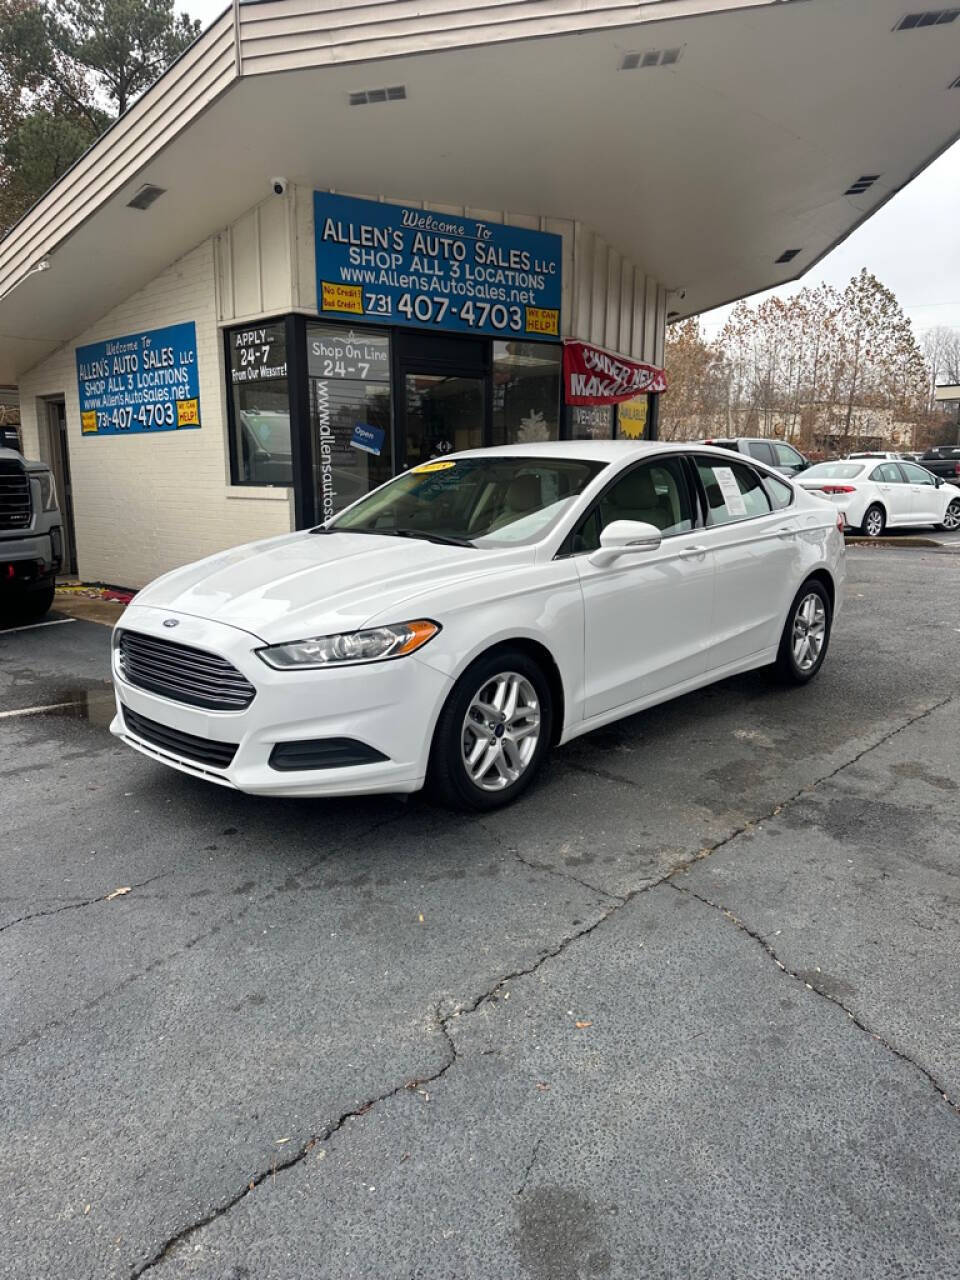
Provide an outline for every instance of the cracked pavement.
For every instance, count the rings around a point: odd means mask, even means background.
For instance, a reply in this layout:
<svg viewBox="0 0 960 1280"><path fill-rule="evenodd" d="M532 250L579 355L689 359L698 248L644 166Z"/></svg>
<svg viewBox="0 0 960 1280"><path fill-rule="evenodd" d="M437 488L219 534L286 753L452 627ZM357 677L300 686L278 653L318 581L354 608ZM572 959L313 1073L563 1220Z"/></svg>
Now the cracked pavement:
<svg viewBox="0 0 960 1280"><path fill-rule="evenodd" d="M517 1277L936 1277L960 1274L960 1020L960 751L960 574L947 554L868 550L849 553L848 599L824 673L807 691L779 691L761 673L738 678L592 734L559 751L545 780L516 807L476 820L393 799L285 802L242 797L167 771L109 739L108 632L90 621L0 637L0 711L68 703L57 712L1 719L0 802L0 1159L7 1174L0 1276L209 1278L219 1280Z"/></svg>

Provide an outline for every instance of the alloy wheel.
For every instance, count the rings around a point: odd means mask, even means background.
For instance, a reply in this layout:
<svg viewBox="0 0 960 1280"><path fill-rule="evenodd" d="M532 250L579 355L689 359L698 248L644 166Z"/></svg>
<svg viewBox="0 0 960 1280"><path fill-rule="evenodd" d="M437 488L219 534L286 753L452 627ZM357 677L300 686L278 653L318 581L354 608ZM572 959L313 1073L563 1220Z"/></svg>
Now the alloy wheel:
<svg viewBox="0 0 960 1280"><path fill-rule="evenodd" d="M946 530L953 531L960 529L960 502L954 501L948 506L943 519L943 525Z"/></svg>
<svg viewBox="0 0 960 1280"><path fill-rule="evenodd" d="M485 681L472 698L463 722L461 737L461 757L466 774L476 786L485 791L500 791L514 784L528 768L535 754L540 737L541 721L539 701L532 683L523 675L510 671L500 673Z"/></svg>
<svg viewBox="0 0 960 1280"><path fill-rule="evenodd" d="M881 512L877 509L873 509L867 514L866 521L866 532L869 537L878 537L882 533L883 527L883 517Z"/></svg>
<svg viewBox="0 0 960 1280"><path fill-rule="evenodd" d="M792 637L792 650L795 663L799 671L803 673L809 672L819 661L826 638L826 610L820 595L810 592L802 598L794 614Z"/></svg>

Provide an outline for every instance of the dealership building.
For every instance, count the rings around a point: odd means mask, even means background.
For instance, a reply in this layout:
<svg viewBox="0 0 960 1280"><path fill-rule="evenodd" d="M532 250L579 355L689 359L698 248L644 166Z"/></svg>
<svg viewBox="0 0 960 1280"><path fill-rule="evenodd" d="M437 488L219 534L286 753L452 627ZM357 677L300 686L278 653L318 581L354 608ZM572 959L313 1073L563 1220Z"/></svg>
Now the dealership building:
<svg viewBox="0 0 960 1280"><path fill-rule="evenodd" d="M238 543L314 525L399 470L455 449L547 439L655 435L668 323L801 275L956 139L960 101L960 22L957 9L913 10L909 0L481 0L261 1L233 4L0 242L0 384L19 387L23 451L55 466L65 515L68 565L88 580L137 587L167 569Z"/></svg>

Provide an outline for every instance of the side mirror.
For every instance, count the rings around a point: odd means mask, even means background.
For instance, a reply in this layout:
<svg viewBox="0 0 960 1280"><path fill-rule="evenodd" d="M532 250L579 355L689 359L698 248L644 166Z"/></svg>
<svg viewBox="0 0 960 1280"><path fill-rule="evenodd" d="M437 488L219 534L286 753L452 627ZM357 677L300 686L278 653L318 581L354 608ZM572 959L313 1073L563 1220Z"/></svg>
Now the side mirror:
<svg viewBox="0 0 960 1280"><path fill-rule="evenodd" d="M941 487L944 483L944 479L940 476L934 476L934 482L937 488Z"/></svg>
<svg viewBox="0 0 960 1280"><path fill-rule="evenodd" d="M600 537L600 548L589 556L590 563L601 568L607 567L623 556L659 550L662 539L661 531L655 526L645 522L626 520L619 520L611 523L602 530Z"/></svg>

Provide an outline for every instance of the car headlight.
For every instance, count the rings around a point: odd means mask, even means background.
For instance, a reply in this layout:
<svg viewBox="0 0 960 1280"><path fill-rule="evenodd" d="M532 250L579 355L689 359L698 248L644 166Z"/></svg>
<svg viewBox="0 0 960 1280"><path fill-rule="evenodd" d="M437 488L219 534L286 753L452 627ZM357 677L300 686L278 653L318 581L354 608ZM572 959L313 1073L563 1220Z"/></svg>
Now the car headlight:
<svg viewBox="0 0 960 1280"><path fill-rule="evenodd" d="M440 625L431 621L424 619L351 632L316 637L286 644L270 646L257 651L262 660L270 666L279 670L319 668L339 664L353 664L375 662L407 655L422 647L440 631Z"/></svg>
<svg viewBox="0 0 960 1280"><path fill-rule="evenodd" d="M40 490L41 510L45 512L57 510L57 498L55 484L52 473L48 471L34 473Z"/></svg>

